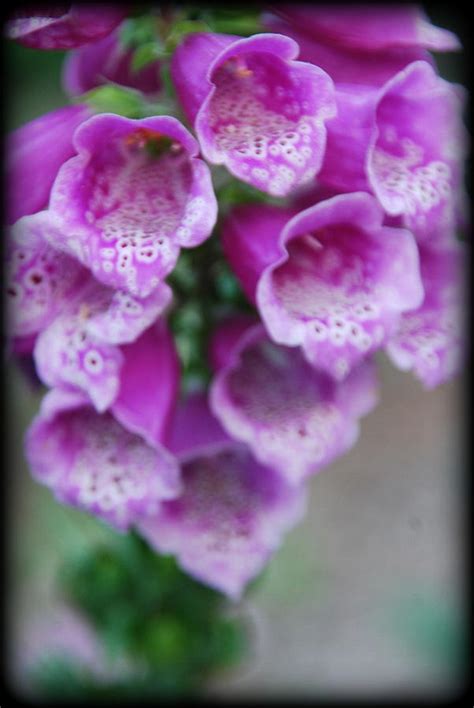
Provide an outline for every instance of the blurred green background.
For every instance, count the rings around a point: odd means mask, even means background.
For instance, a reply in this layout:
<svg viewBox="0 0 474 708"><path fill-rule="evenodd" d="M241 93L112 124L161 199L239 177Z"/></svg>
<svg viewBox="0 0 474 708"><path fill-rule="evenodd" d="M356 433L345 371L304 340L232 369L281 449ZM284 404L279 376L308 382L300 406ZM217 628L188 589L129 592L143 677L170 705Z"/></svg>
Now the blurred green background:
<svg viewBox="0 0 474 708"><path fill-rule="evenodd" d="M428 393L408 374L397 372L383 356L379 357L382 399L378 408L363 421L358 446L311 481L311 499L306 520L290 534L261 579L238 609L252 626L253 648L239 668L216 675L210 682L208 694L222 699L285 696L342 698L375 695L439 697L452 695L465 680L466 571L465 524L465 381L457 380ZM25 685L27 667L50 648L54 648L69 625L62 617L64 602L56 583L58 568L67 556L100 543L111 543L114 532L80 512L57 505L48 491L31 480L22 452L24 430L37 410L41 397L11 364L6 370L8 417L8 554L7 601L9 628L7 642L11 684L19 688ZM37 52L8 43L4 50L7 84L6 130L10 130L66 102L59 85L63 52ZM438 57L439 70L446 79L468 84L467 55ZM461 18L452 16L447 6L428 12L435 23L458 32L466 45L466 33Z"/></svg>

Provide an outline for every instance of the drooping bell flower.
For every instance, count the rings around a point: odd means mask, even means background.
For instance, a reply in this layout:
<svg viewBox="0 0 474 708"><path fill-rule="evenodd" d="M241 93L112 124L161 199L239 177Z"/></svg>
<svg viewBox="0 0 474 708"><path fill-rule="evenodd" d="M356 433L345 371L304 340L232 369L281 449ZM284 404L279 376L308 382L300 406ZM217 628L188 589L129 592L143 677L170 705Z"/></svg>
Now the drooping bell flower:
<svg viewBox="0 0 474 708"><path fill-rule="evenodd" d="M278 471L287 482L295 485L330 464L333 460L347 452L356 442L359 432L358 419L369 412L377 403L377 384L374 363L367 359L341 383L309 365L298 349L280 346L271 342L260 324L249 327L242 332L241 323L229 321L215 332L211 347L214 351L213 361L219 365L210 388L210 403L212 411L232 437L248 445L259 462ZM222 336L228 344L234 334L234 346L226 351L218 344Z"/></svg>
<svg viewBox="0 0 474 708"><path fill-rule="evenodd" d="M63 67L62 81L64 89L69 95L74 96L80 95L94 88L110 82L127 87L138 89L151 98L158 94L161 89L161 83L159 71L159 62L155 61L136 71L132 70L131 65L133 54L133 50L121 46L119 32L115 31L106 37L98 41L86 45L69 53L65 60Z"/></svg>
<svg viewBox="0 0 474 708"><path fill-rule="evenodd" d="M327 37L313 35L297 26L273 14L265 14L262 18L262 23L269 32L282 34L291 38L298 43L300 50L299 59L317 66L324 70L331 78L338 89L346 85L355 85L368 87L380 87L413 61L422 60L434 65L434 60L427 50L420 46L398 46L381 49L376 49L368 47L364 50L360 48L333 42Z"/></svg>
<svg viewBox="0 0 474 708"><path fill-rule="evenodd" d="M326 138L326 121L335 115L334 88L331 79L318 67L297 60L298 46L292 39L276 34L260 34L245 38L207 33L189 34L174 52L170 71L178 96L189 120L193 123L204 158L213 164L223 164L236 177L274 196L285 196L301 184L311 181L320 169L324 154Z"/></svg>
<svg viewBox="0 0 474 708"><path fill-rule="evenodd" d="M400 216L404 225L414 232L419 241L427 240L433 232L443 231L448 234L465 215L465 197L462 183L464 162L467 150L467 134L462 122L462 113L465 96L464 88L442 80L426 62L415 62L397 75L383 87L377 99L375 110L375 130L372 134L367 153L366 171L371 189L389 216Z"/></svg>
<svg viewBox="0 0 474 708"><path fill-rule="evenodd" d="M38 214L22 217L9 230L6 246L5 291L5 301L7 305L7 334L9 338L33 341L37 334L50 325L53 321L82 288L90 276L89 272L75 259L51 247L45 239L45 233L49 226L48 212L39 212Z"/></svg>
<svg viewBox="0 0 474 708"><path fill-rule="evenodd" d="M428 63L420 61L410 64L379 89L353 86L338 87L336 94L338 115L328 126L328 136L325 160L318 177L319 184L346 191L366 190L374 194L390 217L400 217L400 223L410 229L419 241L430 239L437 233L447 234L465 219L466 206L462 181L467 142L466 132L462 123L463 89L440 78Z"/></svg>
<svg viewBox="0 0 474 708"><path fill-rule="evenodd" d="M99 283L88 270L74 258L50 246L45 237L50 227L49 211L21 218L11 227L7 247L7 260L6 297L8 317L7 333L15 353L28 353L34 351L38 372L42 380L50 386L64 385L77 386L85 391L99 411L105 411L117 394L122 356L119 346L133 341L161 315L171 300L172 292L163 282L146 298L137 298L122 290L115 290Z"/></svg>
<svg viewBox="0 0 474 708"><path fill-rule="evenodd" d="M240 264L254 255L254 300L270 337L277 343L293 347L300 346L305 357L310 364L341 381L365 356L381 347L396 330L401 313L419 307L423 297L417 247L413 235L406 229L383 226L384 213L374 197L364 192L338 195L322 201L294 215L290 209L281 211L287 222L279 231L275 229L277 207L260 206L250 205L237 208L231 212L223 226L224 251L237 276L244 271ZM258 251L254 243L260 239L269 245L264 249L272 258L262 259L259 276ZM268 211L270 218L265 227L265 215ZM251 284L248 279L244 288L249 290Z"/></svg>
<svg viewBox="0 0 474 708"><path fill-rule="evenodd" d="M197 246L209 237L216 219L217 207L208 166L198 156L198 143L174 117L161 116L135 120L112 114L99 114L86 121L75 133L74 144L78 154L63 165L53 186L50 203L50 216L56 228L48 231L48 239L53 246L73 255L92 270L95 277L106 285L127 290L134 296L147 297L173 269L181 248Z"/></svg>
<svg viewBox="0 0 474 708"><path fill-rule="evenodd" d="M303 486L290 486L276 472L257 463L245 446L229 438L209 411L205 397L198 394L187 399L178 411L175 420L171 448L180 461L184 492L178 498L161 504L156 514L142 519L138 524L139 531L158 552L175 554L179 564L186 572L237 600L241 595L247 583L259 573L280 545L284 535L304 516L306 501L306 491Z"/></svg>
<svg viewBox="0 0 474 708"><path fill-rule="evenodd" d="M47 207L51 188L61 165L76 153L71 140L75 130L81 123L92 115L91 110L84 105L62 107L33 120L10 133L5 140L5 175L6 197L5 202L7 223L12 224L20 217L38 212Z"/></svg>
<svg viewBox="0 0 474 708"><path fill-rule="evenodd" d="M271 10L291 25L311 36L338 46L350 47L367 52L397 48L420 47L434 51L449 51L461 49L459 39L450 31L432 25L422 8L414 4L367 5L319 4L312 6L295 4L271 6Z"/></svg>
<svg viewBox="0 0 474 708"><path fill-rule="evenodd" d="M433 246L420 244L420 264L425 296L420 308L402 315L399 328L395 334L387 343L385 348L392 362L402 370L411 370L427 389L431 389L449 380L458 374L465 362L467 351L466 343L468 330L466 292L466 273L467 251L466 245L455 241L448 245Z"/></svg>
<svg viewBox="0 0 474 708"><path fill-rule="evenodd" d="M60 50L71 49L103 38L115 29L125 17L127 13L125 9L119 5L74 5L38 6L31 8L31 12L27 9L22 10L11 13L5 27L7 37L31 48L46 50Z"/></svg>
<svg viewBox="0 0 474 708"><path fill-rule="evenodd" d="M26 455L34 478L51 489L59 502L84 509L124 532L146 514L155 514L160 504L165 500L177 497L181 491L179 467L173 455L161 444L152 445L137 434L126 429L108 412L99 415L89 404L83 393L66 389L58 388L50 391L43 400L40 411L27 431L26 442Z"/></svg>
<svg viewBox="0 0 474 708"><path fill-rule="evenodd" d="M102 412L111 406L119 392L124 356L136 356L136 350L143 346L144 339L153 349L155 358L151 375L158 369L163 347L168 346L168 335L162 334L163 342L155 332L155 328L147 329L155 322L171 299L171 291L164 283L149 296L143 299L134 298L124 291L115 291L98 283L91 278L88 284L71 304L65 303L61 313L39 334L35 344L34 354L38 375L49 386L67 386L80 389L87 395L98 412Z"/></svg>

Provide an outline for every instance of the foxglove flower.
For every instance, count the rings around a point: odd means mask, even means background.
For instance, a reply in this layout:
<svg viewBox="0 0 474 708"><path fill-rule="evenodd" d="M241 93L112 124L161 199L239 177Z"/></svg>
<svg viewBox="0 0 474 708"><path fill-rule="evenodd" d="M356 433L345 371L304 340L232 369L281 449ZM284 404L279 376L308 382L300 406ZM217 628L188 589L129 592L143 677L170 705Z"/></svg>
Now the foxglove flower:
<svg viewBox="0 0 474 708"><path fill-rule="evenodd" d="M417 46L395 47L377 50L366 47L366 51L349 45L335 43L327 38L312 35L274 15L263 15L262 21L268 32L279 33L292 38L300 48L299 60L318 66L328 74L338 88L347 84L368 87L378 87L384 84L413 61L422 60L434 65L434 61L428 51L421 47Z"/></svg>
<svg viewBox="0 0 474 708"><path fill-rule="evenodd" d="M208 166L197 157L198 145L194 138L175 118L164 116L135 120L111 114L101 114L91 118L76 131L74 141L78 154L63 165L53 186L50 203L50 214L56 228L48 231L47 237L53 246L74 256L91 269L98 280L111 287L126 289L134 296L147 297L173 269L181 247L194 247L208 238L216 220L217 206Z"/></svg>
<svg viewBox="0 0 474 708"><path fill-rule="evenodd" d="M32 473L36 480L52 489L58 501L83 509L101 518L120 530L126 530L140 518L149 514L155 514L162 500L175 498L181 491L179 468L173 455L163 446L158 443L151 445L138 435L126 429L109 413L99 414L89 405L87 399L82 393L60 388L50 390L43 400L40 411L27 432L26 453Z"/></svg>
<svg viewBox="0 0 474 708"><path fill-rule="evenodd" d="M233 346L225 351L218 341L213 343L214 362L221 364L211 385L210 402L212 411L232 437L247 444L258 461L278 471L287 482L295 485L315 473L346 452L355 444L359 433L358 419L369 412L377 403L377 385L374 366L368 359L341 383L312 367L306 362L298 349L275 345L267 337L262 326L257 324L242 331L242 323L230 321L214 335L217 340L223 337L229 346L234 338Z"/></svg>
<svg viewBox="0 0 474 708"><path fill-rule="evenodd" d="M404 370L411 369L426 388L433 388L450 379L458 373L465 360L467 323L464 308L465 304L466 250L465 244L454 242L449 245L434 247L427 245L420 245L420 265L425 294L423 302L418 309L402 314L399 329L386 345L386 351L395 365Z"/></svg>
<svg viewBox="0 0 474 708"><path fill-rule="evenodd" d="M285 196L302 183L310 181L320 169L325 150L326 132L325 121L335 115L334 90L331 79L318 67L297 61L298 45L290 38L275 34L261 34L246 38L200 33L189 35L175 51L171 67L172 76L178 95L189 120L193 123L204 156L211 164L224 164L234 176L274 196Z"/></svg>
<svg viewBox="0 0 474 708"><path fill-rule="evenodd" d="M434 231L444 230L448 234L463 217L465 208L462 180L463 163L466 155L467 137L461 120L464 98L464 89L442 80L426 62L415 62L386 84L377 99L375 110L376 129L372 134L367 153L366 171L371 188L388 215L402 217L404 225L415 233L419 240L424 240Z"/></svg>
<svg viewBox="0 0 474 708"><path fill-rule="evenodd" d="M327 5L319 4L313 6L293 4L289 5L279 4L270 9L290 24L314 38L326 41L338 46L351 47L365 52L410 47L421 47L434 51L449 51L461 49L459 39L450 31L432 25L422 9L414 4L391 5L374 7L369 5Z"/></svg>
<svg viewBox="0 0 474 708"><path fill-rule="evenodd" d="M86 45L69 53L63 67L62 83L66 93L72 96L80 95L98 86L112 82L116 84L137 89L141 91L149 97L153 97L160 92L161 86L158 61L154 61L137 71L132 71L131 64L134 51L121 46L119 32L115 31L106 37L98 41Z"/></svg>
<svg viewBox="0 0 474 708"><path fill-rule="evenodd" d="M149 340L151 335L142 334L159 316L171 299L171 291L164 283L147 298L139 299L124 291L107 288L90 279L70 304L65 302L61 314L55 318L51 324L39 334L33 351L39 377L49 386L69 386L80 389L88 396L99 413L105 411L117 397L120 385L120 375L126 351L127 356L134 356L135 350L141 346L141 337ZM160 351L162 343L158 338L156 343L155 366L158 367ZM129 343L129 347L119 346Z"/></svg>
<svg viewBox="0 0 474 708"><path fill-rule="evenodd" d="M411 233L403 229L383 226L383 210L373 197L366 193L342 194L320 202L292 217L289 210L286 224L281 230L274 230L276 207L245 206L232 211L223 227L224 250L236 273L242 273L240 262L254 255L254 273L258 270L256 241L273 242L271 263L263 259L254 295L259 312L272 341L290 346L301 346L305 358L314 366L341 380L368 354L381 347L397 328L401 313L420 306L423 296L416 243ZM267 210L272 218L265 228L264 217Z"/></svg>
<svg viewBox="0 0 474 708"><path fill-rule="evenodd" d="M30 48L48 50L71 49L93 41L98 40L112 32L126 16L124 9L116 5L98 5L92 6L80 5L58 6L39 9L37 14L29 14L25 11L13 13L6 25L6 33L8 37Z"/></svg>
<svg viewBox="0 0 474 708"><path fill-rule="evenodd" d="M6 295L9 319L9 336L14 338L14 351L18 353L32 351L34 346L38 372L43 381L51 386L63 384L80 386L88 393L100 412L110 405L118 389L118 375L122 357L117 345L132 342L162 314L172 298L171 289L163 282L146 298L135 298L125 291L108 288L100 283L75 259L51 247L45 239L50 223L48 211L21 218L11 227L7 250L7 264Z"/></svg>
<svg viewBox="0 0 474 708"><path fill-rule="evenodd" d="M157 513L140 521L137 528L147 541L161 553L172 553L186 572L236 599L240 597L247 582L257 575L281 543L283 535L302 518L305 510L306 494L304 487L292 487L271 469L259 465L252 457L247 448L227 437L214 418L210 415L204 396L192 396L179 410L175 420L171 448L180 460L184 490L179 498L161 504Z"/></svg>
<svg viewBox="0 0 474 708"><path fill-rule="evenodd" d="M5 182L7 191L6 206L7 223L12 224L22 216L35 213L47 207L51 188L59 169L63 163L75 154L72 142L73 133L80 124L92 115L90 109L84 105L63 107L39 117L10 133L6 140L6 169Z"/></svg>
<svg viewBox="0 0 474 708"><path fill-rule="evenodd" d="M411 230L420 242L438 233L448 234L465 217L465 199L462 182L463 162L465 158L467 140L461 117L463 102L462 88L442 80L426 62L413 62L379 89L363 89L353 86L339 87L336 93L338 116L328 125L328 139L325 161L318 178L320 184L345 191L364 190L374 193L388 215L400 218L402 224Z"/></svg>
<svg viewBox="0 0 474 708"><path fill-rule="evenodd" d="M6 247L6 263L5 300L7 304L8 324L8 335L19 340L19 351L31 351L37 334L50 325L77 291L81 289L85 279L89 277L88 271L74 259L51 247L43 237L50 221L46 211L30 216L22 217L11 227Z"/></svg>

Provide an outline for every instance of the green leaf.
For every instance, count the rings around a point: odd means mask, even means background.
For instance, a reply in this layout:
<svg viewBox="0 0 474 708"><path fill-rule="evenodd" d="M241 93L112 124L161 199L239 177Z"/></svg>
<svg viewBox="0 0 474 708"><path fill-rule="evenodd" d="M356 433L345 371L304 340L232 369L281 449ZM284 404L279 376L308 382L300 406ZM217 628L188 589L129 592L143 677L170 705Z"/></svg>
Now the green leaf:
<svg viewBox="0 0 474 708"><path fill-rule="evenodd" d="M211 27L207 23L201 20L194 20L184 19L178 21L173 24L171 31L166 38L165 45L170 54L171 54L180 43L184 37L190 34L200 32L211 32Z"/></svg>
<svg viewBox="0 0 474 708"><path fill-rule="evenodd" d="M100 113L109 112L131 118L137 118L142 115L143 103L143 99L141 93L133 89L127 89L111 83L106 85L98 87L76 98L75 101L81 103L87 103L95 111Z"/></svg>
<svg viewBox="0 0 474 708"><path fill-rule="evenodd" d="M165 56L165 53L162 47L155 41L154 42L150 42L141 45L134 51L131 63L131 69L133 73L137 73L150 64Z"/></svg>
<svg viewBox="0 0 474 708"><path fill-rule="evenodd" d="M120 43L126 49L134 48L146 44L158 41L157 28L157 18L150 14L146 14L135 18L130 18L123 23L120 29Z"/></svg>

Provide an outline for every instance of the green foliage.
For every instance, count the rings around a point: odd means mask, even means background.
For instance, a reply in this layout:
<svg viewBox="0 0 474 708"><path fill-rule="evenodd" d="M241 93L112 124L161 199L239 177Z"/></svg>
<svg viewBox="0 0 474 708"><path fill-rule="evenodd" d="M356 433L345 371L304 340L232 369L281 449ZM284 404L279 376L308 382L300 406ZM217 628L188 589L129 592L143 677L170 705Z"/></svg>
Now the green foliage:
<svg viewBox="0 0 474 708"><path fill-rule="evenodd" d="M195 694L213 672L233 665L241 659L247 647L247 632L241 620L226 616L227 601L222 594L194 580L180 570L172 556L159 556L135 533L119 537L113 546L99 547L68 561L60 573L60 586L67 601L77 608L96 630L111 660L126 657L136 669L134 674L125 679L107 681L64 657L51 658L37 666L33 674L34 685L42 696L116 698Z"/></svg>
<svg viewBox="0 0 474 708"><path fill-rule="evenodd" d="M76 98L75 101L79 103L87 103L95 112L106 112L115 113L130 118L139 118L142 114L143 99L142 95L139 91L129 88L125 88L115 84L111 83L95 88Z"/></svg>

